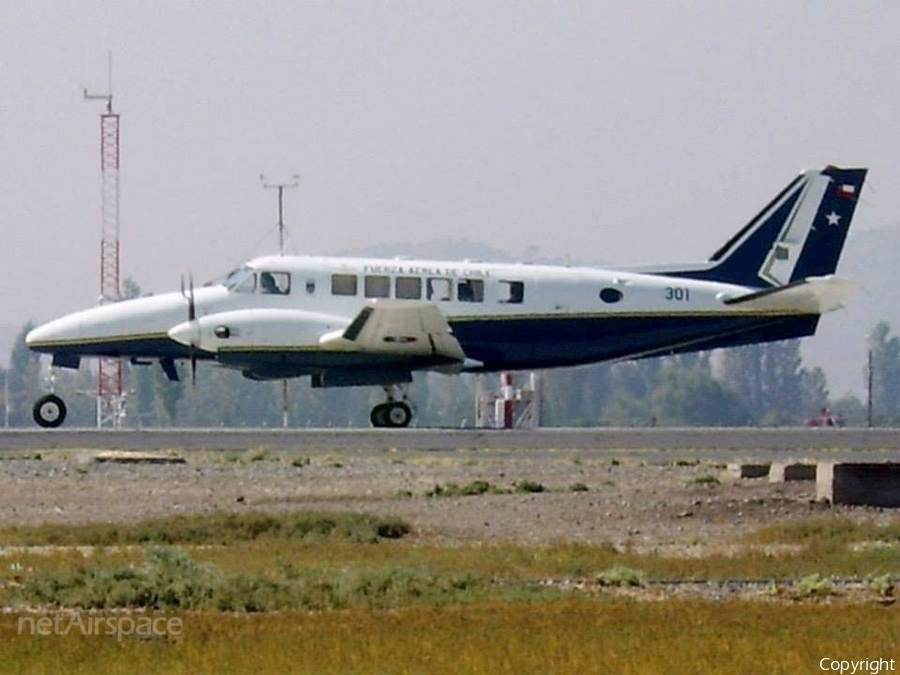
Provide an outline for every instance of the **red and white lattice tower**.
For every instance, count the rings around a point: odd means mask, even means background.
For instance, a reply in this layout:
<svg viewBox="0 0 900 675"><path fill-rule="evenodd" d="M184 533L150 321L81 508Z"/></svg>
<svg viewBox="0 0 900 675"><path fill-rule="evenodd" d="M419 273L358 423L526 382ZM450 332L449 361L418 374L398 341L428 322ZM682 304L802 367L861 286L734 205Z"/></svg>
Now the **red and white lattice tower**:
<svg viewBox="0 0 900 675"><path fill-rule="evenodd" d="M98 99L107 101L106 112L101 114L101 215L100 282L101 302L114 302L120 300L119 251L119 214L120 208L119 185L119 130L120 116L112 111L112 95L92 95L85 92L85 99L91 100ZM97 402L97 426L119 427L124 413L122 390L123 375L121 359L101 356L99 363Z"/></svg>
<svg viewBox="0 0 900 675"><path fill-rule="evenodd" d="M528 385L516 387L513 372L504 371L500 373L499 390L491 393L486 391L483 374L476 374L476 399L475 426L481 428L534 428L540 426L540 403L541 399L539 374L530 372Z"/></svg>

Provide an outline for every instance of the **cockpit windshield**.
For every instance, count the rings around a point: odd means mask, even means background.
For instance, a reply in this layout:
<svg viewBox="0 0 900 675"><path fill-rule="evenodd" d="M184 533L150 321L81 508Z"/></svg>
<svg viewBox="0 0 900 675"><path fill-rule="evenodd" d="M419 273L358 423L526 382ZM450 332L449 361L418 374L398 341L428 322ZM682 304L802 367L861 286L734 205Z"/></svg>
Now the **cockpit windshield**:
<svg viewBox="0 0 900 675"><path fill-rule="evenodd" d="M245 265L228 274L222 283L228 290L232 291L248 278L254 276L254 270L250 267Z"/></svg>
<svg viewBox="0 0 900 675"><path fill-rule="evenodd" d="M260 271L246 265L229 274L223 283L229 291L239 293L255 293L267 295L286 295L290 294L291 282L290 273L278 271Z"/></svg>

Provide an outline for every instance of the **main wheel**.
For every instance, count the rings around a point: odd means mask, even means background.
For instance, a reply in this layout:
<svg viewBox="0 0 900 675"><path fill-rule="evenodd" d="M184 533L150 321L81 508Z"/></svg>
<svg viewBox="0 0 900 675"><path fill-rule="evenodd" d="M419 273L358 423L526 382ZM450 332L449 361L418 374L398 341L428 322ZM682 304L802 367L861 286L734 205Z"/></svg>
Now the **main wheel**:
<svg viewBox="0 0 900 675"><path fill-rule="evenodd" d="M387 420L388 426L395 427L407 427L412 419L412 412L410 408L406 403L400 402L395 402L388 405L387 414Z"/></svg>
<svg viewBox="0 0 900 675"><path fill-rule="evenodd" d="M389 404L383 403L375 406L370 413L370 421L373 427L379 428L388 426L389 423L388 418L388 412Z"/></svg>
<svg viewBox="0 0 900 675"><path fill-rule="evenodd" d="M45 428L54 428L60 426L64 421L67 414L67 410L65 404L62 399L54 394L48 394L38 399L34 405L33 410L33 418L38 425Z"/></svg>

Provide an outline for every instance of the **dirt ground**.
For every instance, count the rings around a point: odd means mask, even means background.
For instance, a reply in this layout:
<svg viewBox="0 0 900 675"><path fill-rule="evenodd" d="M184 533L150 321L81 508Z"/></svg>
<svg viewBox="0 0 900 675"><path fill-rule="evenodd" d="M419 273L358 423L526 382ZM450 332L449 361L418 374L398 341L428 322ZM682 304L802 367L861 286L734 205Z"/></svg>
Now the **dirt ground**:
<svg viewBox="0 0 900 675"><path fill-rule="evenodd" d="M646 461L637 453L585 458L577 451L512 452L467 450L454 452L390 451L314 453L292 452L195 452L181 454L186 464L135 464L99 463L91 451L57 451L41 453L41 458L6 459L0 463L0 528L53 523L124 522L175 515L221 511L348 510L397 515L412 523L418 541L450 544L463 542L606 543L639 551L685 556L727 550L740 536L767 524L821 517L844 517L885 521L896 516L890 510L856 507L835 507L815 501L815 481L769 483L767 478L733 479L723 464L706 460ZM479 480L511 492L473 496L426 496L435 486L466 485ZM525 482L543 485L544 492L516 491ZM588 490L572 491L580 483Z"/></svg>

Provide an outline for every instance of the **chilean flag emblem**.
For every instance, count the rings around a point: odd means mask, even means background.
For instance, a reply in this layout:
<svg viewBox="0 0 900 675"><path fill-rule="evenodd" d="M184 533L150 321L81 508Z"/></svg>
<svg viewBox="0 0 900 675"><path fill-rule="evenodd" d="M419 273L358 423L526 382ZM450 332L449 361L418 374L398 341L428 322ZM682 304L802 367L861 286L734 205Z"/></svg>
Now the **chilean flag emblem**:
<svg viewBox="0 0 900 675"><path fill-rule="evenodd" d="M838 189L838 195L845 198L856 199L856 187L851 184L841 184Z"/></svg>

